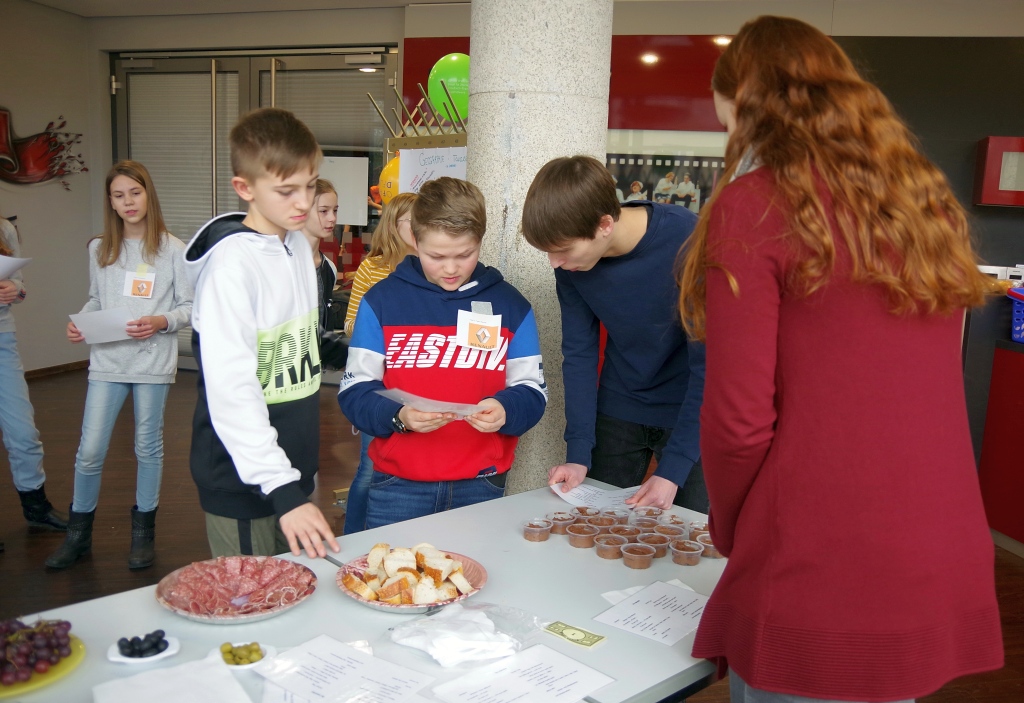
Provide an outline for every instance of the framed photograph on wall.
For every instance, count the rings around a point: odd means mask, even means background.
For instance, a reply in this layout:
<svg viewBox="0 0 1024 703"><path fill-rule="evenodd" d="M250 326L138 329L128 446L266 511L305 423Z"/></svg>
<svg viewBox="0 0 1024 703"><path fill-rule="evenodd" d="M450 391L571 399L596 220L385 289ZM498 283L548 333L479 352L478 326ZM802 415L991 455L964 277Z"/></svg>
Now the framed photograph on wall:
<svg viewBox="0 0 1024 703"><path fill-rule="evenodd" d="M974 205L1024 206L1024 137L998 137L990 136L979 141L978 148L974 189Z"/></svg>

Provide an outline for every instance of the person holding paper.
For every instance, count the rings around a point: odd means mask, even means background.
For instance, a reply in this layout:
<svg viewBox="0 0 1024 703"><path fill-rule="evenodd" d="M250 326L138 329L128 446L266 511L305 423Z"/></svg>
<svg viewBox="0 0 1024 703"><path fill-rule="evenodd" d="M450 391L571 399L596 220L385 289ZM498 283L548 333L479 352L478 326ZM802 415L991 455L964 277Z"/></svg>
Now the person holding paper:
<svg viewBox="0 0 1024 703"><path fill-rule="evenodd" d="M530 303L494 269L477 263L486 224L485 198L473 184L447 176L424 183L412 208L412 230L420 257L406 257L393 273L367 292L358 309L347 368L338 397L340 408L353 425L374 437L368 451L374 465L369 491L366 526L371 528L502 497L519 436L538 423L548 401L535 319ZM460 421L454 413L424 412L376 393L393 387L426 398L487 406Z"/></svg>
<svg viewBox="0 0 1024 703"><path fill-rule="evenodd" d="M587 475L623 489L643 484L627 504L668 509L673 503L706 513L707 497L700 464L699 417L703 389L704 345L689 343L674 310L678 293L673 270L677 252L692 231L697 216L685 209L661 203L618 203L614 181L601 161L583 155L552 160L537 173L524 202L522 229L528 243L547 254L554 273L561 313L566 425L566 462L549 469L549 484L560 484L564 493L578 486ZM600 325L608 331L603 368L599 368ZM659 462L653 475L645 480L653 457Z"/></svg>
<svg viewBox="0 0 1024 703"><path fill-rule="evenodd" d="M792 701L904 701L928 695L956 677L1003 667L1003 649L994 578L994 548L985 517L966 413L960 349L964 308L984 304L989 282L978 270L965 210L878 88L864 80L833 38L796 19L762 16L742 26L715 66L712 82L717 113L728 134L725 171L684 253L679 301L687 331L706 340L708 362L701 422L701 445L710 500L710 534L715 547L730 559L703 613L692 654L728 665L733 703Z"/></svg>
<svg viewBox="0 0 1024 703"><path fill-rule="evenodd" d="M163 463L163 417L169 386L176 379L178 344L176 331L189 325L192 306L192 288L185 275L183 257L184 245L166 230L153 181L145 166L132 160L116 163L106 175L105 232L89 242L90 291L82 313L127 307L135 318L127 326L127 339L90 346L89 382L80 445L76 456L74 493L65 542L45 560L48 568L67 568L90 550L93 521L99 497L102 471L115 421L128 394L132 393L135 418L135 450L138 458L136 503L131 510L131 544L128 559L129 569L149 568L155 560L155 518L158 506ZM74 344L85 340L74 322L68 322L67 337Z"/></svg>
<svg viewBox="0 0 1024 703"><path fill-rule="evenodd" d="M22 364L18 351L11 305L20 303L27 297L19 269L0 282L0 423L14 483L22 506L23 514L30 526L49 530L64 531L67 527L67 516L54 509L45 492L46 475L43 466L43 448L34 420L34 411L30 401ZM20 244L17 231L9 221L0 216L0 256L19 258Z"/></svg>
<svg viewBox="0 0 1024 703"><path fill-rule="evenodd" d="M415 242L411 228L411 210L417 196L413 193L401 193L394 196L384 208L380 221L373 235L369 254L361 262L356 272L345 317L345 333L350 336L354 330L356 315L363 297L370 288L391 274L407 255L416 255ZM361 432L361 446L360 461L351 485L346 503L344 533L351 534L365 529L366 507L373 464L369 457L369 446L373 437L366 432Z"/></svg>

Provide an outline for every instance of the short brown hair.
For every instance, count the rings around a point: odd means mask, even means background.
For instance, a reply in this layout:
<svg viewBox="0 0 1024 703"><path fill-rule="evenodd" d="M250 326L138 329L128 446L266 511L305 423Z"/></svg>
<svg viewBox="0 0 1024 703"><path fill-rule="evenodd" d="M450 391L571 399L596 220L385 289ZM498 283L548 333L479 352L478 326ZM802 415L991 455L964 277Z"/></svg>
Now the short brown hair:
<svg viewBox="0 0 1024 703"><path fill-rule="evenodd" d="M252 180L268 173L283 178L289 177L307 165L317 168L322 158L322 154L316 138L310 129L291 112L277 108L262 108L250 112L240 118L230 132L231 162L234 175Z"/></svg>
<svg viewBox="0 0 1024 703"><path fill-rule="evenodd" d="M522 229L525 238L535 248L546 251L566 244L572 240L594 238L603 216L608 214L617 221L621 211L614 178L601 162L590 156L578 155L554 159L543 166L535 177L527 193L523 208Z"/></svg>
<svg viewBox="0 0 1024 703"><path fill-rule="evenodd" d="M484 196L476 186L466 181L450 177L443 177L425 183L421 188L415 203L412 208L411 227L415 238L419 240L422 230L428 228L441 230L452 236L472 235L478 242L482 240L486 227L486 208Z"/></svg>

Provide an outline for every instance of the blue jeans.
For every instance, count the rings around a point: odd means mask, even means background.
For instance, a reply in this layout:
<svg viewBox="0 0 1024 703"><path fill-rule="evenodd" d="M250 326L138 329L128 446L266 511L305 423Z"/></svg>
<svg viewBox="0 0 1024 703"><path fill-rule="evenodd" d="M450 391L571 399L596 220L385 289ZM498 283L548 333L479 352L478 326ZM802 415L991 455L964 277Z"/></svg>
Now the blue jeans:
<svg viewBox="0 0 1024 703"><path fill-rule="evenodd" d="M769 692L749 686L735 671L730 669L729 675L730 697L730 703L839 703L841 702L827 699L816 699L786 694ZM912 699L894 702L895 703L914 703Z"/></svg>
<svg viewBox="0 0 1024 703"><path fill-rule="evenodd" d="M136 504L140 512L149 512L158 507L163 458L163 432L164 410L170 384L121 383L89 380L80 446L76 456L73 507L74 512L92 512L97 508L102 470L116 419L129 392L132 391L135 413L135 450L138 462Z"/></svg>
<svg viewBox="0 0 1024 703"><path fill-rule="evenodd" d="M373 465L368 455L368 449L373 437L361 431L361 448L360 461L349 491L346 506L344 529L344 534L349 535L366 529L366 521L368 497L371 477L373 473Z"/></svg>
<svg viewBox="0 0 1024 703"><path fill-rule="evenodd" d="M25 492L39 489L46 482L43 466L43 448L39 438L39 433L34 423L34 411L30 402L22 364L18 352L14 332L2 332L0 336L0 428L3 434L3 442L7 450L15 487L19 491Z"/></svg>
<svg viewBox="0 0 1024 703"><path fill-rule="evenodd" d="M371 477L367 509L366 526L369 529L504 497L504 475L442 482L416 481L404 479L374 470Z"/></svg>

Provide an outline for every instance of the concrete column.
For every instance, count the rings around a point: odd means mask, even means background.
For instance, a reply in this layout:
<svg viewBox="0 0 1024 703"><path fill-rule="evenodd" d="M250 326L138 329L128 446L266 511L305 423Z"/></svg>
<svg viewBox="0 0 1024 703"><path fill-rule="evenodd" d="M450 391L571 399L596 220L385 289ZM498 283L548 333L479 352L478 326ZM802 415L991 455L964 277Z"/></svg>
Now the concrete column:
<svg viewBox="0 0 1024 703"><path fill-rule="evenodd" d="M528 246L520 232L523 201L533 177L544 163L559 156L589 154L604 161L606 150L613 0L473 0L471 7L471 60L468 153L468 179L480 188L487 200L488 226L480 259L501 271L504 277L530 300L537 317L550 399L543 421L522 438L509 484L510 493L545 485L548 468L565 461L564 426L564 396L561 372L561 323L552 270L545 255Z"/></svg>

